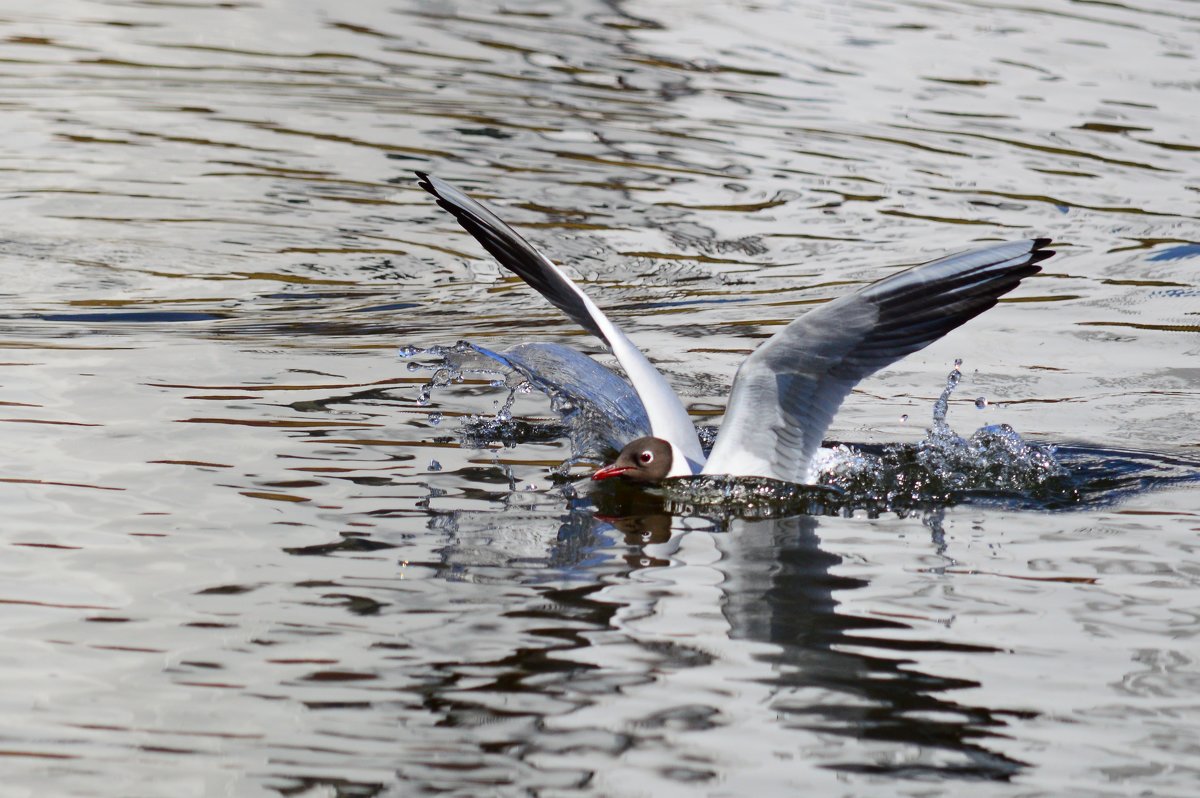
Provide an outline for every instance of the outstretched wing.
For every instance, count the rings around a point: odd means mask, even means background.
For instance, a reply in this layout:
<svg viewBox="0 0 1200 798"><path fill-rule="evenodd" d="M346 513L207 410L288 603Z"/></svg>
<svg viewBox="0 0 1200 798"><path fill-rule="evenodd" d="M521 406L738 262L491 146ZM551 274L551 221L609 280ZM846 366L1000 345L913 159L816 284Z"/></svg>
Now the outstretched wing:
<svg viewBox="0 0 1200 798"><path fill-rule="evenodd" d="M634 345L559 268L492 212L449 183L423 172L417 172L420 186L435 197L441 207L453 214L460 224L503 266L516 274L577 323L605 342L627 374L645 409L654 436L669 442L685 457L691 467L683 473L694 473L705 460L693 425L682 403L665 379Z"/></svg>
<svg viewBox="0 0 1200 798"><path fill-rule="evenodd" d="M703 473L760 476L795 482L811 482L810 465L836 412L854 386L870 374L926 346L992 306L1023 279L1041 270L1036 264L1055 253L1046 249L1049 238L999 244L943 258L893 275L813 310L784 328L758 348L738 370L718 438Z"/></svg>

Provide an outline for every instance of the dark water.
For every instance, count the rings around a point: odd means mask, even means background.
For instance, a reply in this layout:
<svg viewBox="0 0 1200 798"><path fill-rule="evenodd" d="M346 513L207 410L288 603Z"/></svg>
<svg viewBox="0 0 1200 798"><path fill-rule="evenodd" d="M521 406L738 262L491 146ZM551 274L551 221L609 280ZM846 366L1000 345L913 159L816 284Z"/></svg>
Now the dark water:
<svg viewBox="0 0 1200 798"><path fill-rule="evenodd" d="M1191 2L900 3L440 2L11 1L0 5L0 291L0 414L4 435L0 771L4 796L815 795L1195 795L1200 778L1199 607L1200 458L1199 9ZM411 181L410 169L430 169L493 202L575 275L673 381L701 423L715 423L743 353L806 308L896 268L991 240L1053 235L1060 254L1007 301L946 339L861 384L830 430L834 439L871 446L919 440L951 362L966 361L950 419L961 431L1006 422L1031 441L1058 445L1089 497L1062 510L988 496L925 510L735 520L665 512L661 500L626 491L574 495L550 473L571 451L540 395L517 395L518 445L460 446L461 419L495 410L505 397L479 380L416 402L424 376L406 371L396 348L470 341L498 349L529 339L598 346L488 259Z"/></svg>

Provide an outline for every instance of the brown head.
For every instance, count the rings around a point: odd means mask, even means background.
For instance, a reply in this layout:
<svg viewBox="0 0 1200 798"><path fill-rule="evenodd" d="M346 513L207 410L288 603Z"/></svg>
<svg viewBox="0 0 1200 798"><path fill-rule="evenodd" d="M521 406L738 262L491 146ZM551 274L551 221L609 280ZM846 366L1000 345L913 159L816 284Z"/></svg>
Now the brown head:
<svg viewBox="0 0 1200 798"><path fill-rule="evenodd" d="M618 476L634 481L651 484L657 484L667 477L672 468L673 456L671 447L665 440L648 436L634 440L625 447L612 464L596 471L592 476L593 481Z"/></svg>

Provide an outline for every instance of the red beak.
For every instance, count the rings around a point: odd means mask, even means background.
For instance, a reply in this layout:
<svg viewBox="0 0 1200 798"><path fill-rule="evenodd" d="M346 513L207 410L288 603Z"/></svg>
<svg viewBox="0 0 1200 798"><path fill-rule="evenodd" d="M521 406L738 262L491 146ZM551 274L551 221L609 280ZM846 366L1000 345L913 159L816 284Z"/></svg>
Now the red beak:
<svg viewBox="0 0 1200 798"><path fill-rule="evenodd" d="M593 473L591 479L594 480L601 480L613 477L618 476L632 469L631 467L626 467L614 465L610 465L600 469Z"/></svg>

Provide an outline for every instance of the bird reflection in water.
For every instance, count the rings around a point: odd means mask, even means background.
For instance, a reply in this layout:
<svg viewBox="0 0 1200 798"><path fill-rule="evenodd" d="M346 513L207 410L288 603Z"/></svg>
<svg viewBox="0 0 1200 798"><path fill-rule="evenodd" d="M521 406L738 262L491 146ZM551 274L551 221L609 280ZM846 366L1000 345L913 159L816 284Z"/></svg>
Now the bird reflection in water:
<svg viewBox="0 0 1200 798"><path fill-rule="evenodd" d="M687 534L710 534L721 558L710 566L721 573L721 611L733 639L772 644L773 651L756 656L771 667L772 708L787 726L902 746L917 752L894 761L843 761L832 766L838 769L901 776L1008 780L1025 765L988 747L987 738L1000 734L1007 718L1032 717L1034 713L969 706L950 699L946 693L979 686L973 681L920 671L920 652L959 653L965 656L997 653L994 648L920 639L913 627L897 621L846 612L855 601L852 592L868 585L866 580L837 574L842 557L822 549L819 533L823 519L809 514L778 518L708 520L673 516L644 491L594 493L596 522L618 531L635 551L626 557L631 566L667 569L659 577L669 580L672 553ZM816 691L826 697L818 703L804 703L788 696L811 695Z"/></svg>

